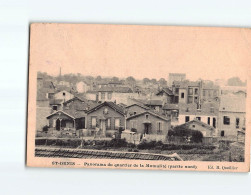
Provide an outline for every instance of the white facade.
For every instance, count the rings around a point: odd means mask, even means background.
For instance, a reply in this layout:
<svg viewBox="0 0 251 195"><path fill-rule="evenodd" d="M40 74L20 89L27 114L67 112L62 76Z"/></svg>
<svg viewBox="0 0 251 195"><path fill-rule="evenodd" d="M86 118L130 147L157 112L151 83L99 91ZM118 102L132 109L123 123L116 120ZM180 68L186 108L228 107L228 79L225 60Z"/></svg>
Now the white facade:
<svg viewBox="0 0 251 195"><path fill-rule="evenodd" d="M85 82L81 81L77 83L76 84L76 88L79 93L86 93L89 89L90 91L90 88Z"/></svg>
<svg viewBox="0 0 251 195"><path fill-rule="evenodd" d="M62 91L61 91L55 94L54 97L56 99L61 99L65 101L69 101L67 100L74 98L74 95L64 90Z"/></svg>

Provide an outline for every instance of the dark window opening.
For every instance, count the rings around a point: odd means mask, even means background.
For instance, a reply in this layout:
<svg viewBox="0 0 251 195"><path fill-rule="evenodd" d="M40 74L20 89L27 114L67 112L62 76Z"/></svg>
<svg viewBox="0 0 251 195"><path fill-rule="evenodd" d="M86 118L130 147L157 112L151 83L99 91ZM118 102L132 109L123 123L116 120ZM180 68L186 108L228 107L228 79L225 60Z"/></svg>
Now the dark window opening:
<svg viewBox="0 0 251 195"><path fill-rule="evenodd" d="M63 96L65 96L65 92L63 92Z"/></svg>
<svg viewBox="0 0 251 195"><path fill-rule="evenodd" d="M236 128L239 128L239 124L240 120L239 118L236 118Z"/></svg>
<svg viewBox="0 0 251 195"><path fill-rule="evenodd" d="M185 117L185 122L186 122L190 121L190 117L188 116Z"/></svg>
<svg viewBox="0 0 251 195"><path fill-rule="evenodd" d="M230 118L228 116L224 116L223 119L223 124L226 125L230 125Z"/></svg>
<svg viewBox="0 0 251 195"><path fill-rule="evenodd" d="M210 124L210 117L208 117L208 122L207 120L209 126Z"/></svg>
<svg viewBox="0 0 251 195"><path fill-rule="evenodd" d="M224 131L221 131L221 137L224 137Z"/></svg>
<svg viewBox="0 0 251 195"><path fill-rule="evenodd" d="M216 128L216 118L213 118L213 127Z"/></svg>
<svg viewBox="0 0 251 195"><path fill-rule="evenodd" d="M181 98L184 98L184 93L181 93Z"/></svg>
<svg viewBox="0 0 251 195"><path fill-rule="evenodd" d="M197 120L201 121L201 117L196 117Z"/></svg>
<svg viewBox="0 0 251 195"><path fill-rule="evenodd" d="M149 117L148 113L147 115L146 113L145 118L148 119Z"/></svg>
<svg viewBox="0 0 251 195"><path fill-rule="evenodd" d="M57 111L57 106L53 106L53 110Z"/></svg>

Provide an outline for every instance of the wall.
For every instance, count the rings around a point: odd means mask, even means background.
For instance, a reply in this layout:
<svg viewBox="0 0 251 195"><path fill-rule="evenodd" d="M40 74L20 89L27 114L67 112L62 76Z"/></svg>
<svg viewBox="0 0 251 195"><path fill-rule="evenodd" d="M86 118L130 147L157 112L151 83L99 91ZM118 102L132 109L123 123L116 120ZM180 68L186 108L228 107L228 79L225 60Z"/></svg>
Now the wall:
<svg viewBox="0 0 251 195"><path fill-rule="evenodd" d="M111 129L114 129L115 123L115 118L120 118L120 125L123 127L125 127L125 117L121 114L117 112L113 109L107 106L104 106L100 108L99 109L88 114L87 115L87 129L91 129L91 117L97 117L97 123L99 126L99 119L102 118L111 118ZM108 114L104 114L103 112L106 107L108 110Z"/></svg>
<svg viewBox="0 0 251 195"><path fill-rule="evenodd" d="M179 91L179 103L187 103L187 89L184 89L180 88ZM181 98L181 93L184 93L184 98Z"/></svg>
<svg viewBox="0 0 251 195"><path fill-rule="evenodd" d="M55 99L62 99L66 101L70 99L74 98L74 95L66 91L63 91L56 93L54 96ZM65 96L62 94L65 93Z"/></svg>
<svg viewBox="0 0 251 195"><path fill-rule="evenodd" d="M237 131L242 129L242 128L244 125L244 119L246 115L245 113L227 112L221 112L220 110L219 114L218 127L218 136L220 136L222 130L223 132L224 130L225 137L229 137L233 136L237 137ZM229 116L230 118L230 125L224 125L223 122L223 117L225 116ZM239 118L240 120L239 124L239 128L236 128L236 118Z"/></svg>
<svg viewBox="0 0 251 195"><path fill-rule="evenodd" d="M214 135L215 131L211 130L210 130L195 122L191 123L188 125L189 129L196 130L200 131L203 135L205 137L210 137Z"/></svg>
<svg viewBox="0 0 251 195"><path fill-rule="evenodd" d="M145 118L145 114L141 115L137 117L135 117L131 119L127 119L127 129L131 129L132 127L131 121L136 121L136 125L137 133L142 133L143 135L145 127L143 123L146 121L146 120L151 122L150 133L151 134L157 134L157 121L159 121L163 122L163 130L162 134L166 135L168 131L171 127L171 121L169 120L168 122L153 115L147 113L145 113L149 115L149 119L147 119Z"/></svg>
<svg viewBox="0 0 251 195"><path fill-rule="evenodd" d="M138 114L146 111L147 110L137 105L134 105L128 108L127 109L127 116L130 116L130 112L131 113L134 115L133 113L136 112L136 114Z"/></svg>

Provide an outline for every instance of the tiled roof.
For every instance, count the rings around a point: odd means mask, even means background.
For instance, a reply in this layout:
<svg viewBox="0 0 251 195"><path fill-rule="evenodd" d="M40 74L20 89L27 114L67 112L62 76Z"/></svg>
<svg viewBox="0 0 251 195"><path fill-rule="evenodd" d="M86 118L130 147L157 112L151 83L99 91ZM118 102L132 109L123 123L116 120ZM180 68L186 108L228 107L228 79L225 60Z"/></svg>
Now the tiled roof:
<svg viewBox="0 0 251 195"><path fill-rule="evenodd" d="M165 110L178 110L179 109L179 105L177 104L165 104L162 109Z"/></svg>
<svg viewBox="0 0 251 195"><path fill-rule="evenodd" d="M35 150L35 156L40 157L62 158L74 158L91 159L95 158L96 159L118 159L139 160L151 160L172 161L182 161L182 159L179 155L175 153L171 155L157 154L147 153L133 152L113 151L101 150L79 149L57 148L50 148L36 147Z"/></svg>
<svg viewBox="0 0 251 195"><path fill-rule="evenodd" d="M94 107L87 111L88 114L94 111L95 111L100 108L104 106L108 106L113 109L120 113L120 114L124 115L125 113L124 114L124 109L116 104L112 102L104 102Z"/></svg>
<svg viewBox="0 0 251 195"><path fill-rule="evenodd" d="M50 102L49 100L50 105L59 105L63 103L63 99L50 99Z"/></svg>
<svg viewBox="0 0 251 195"><path fill-rule="evenodd" d="M170 96L174 95L172 91L173 90L171 90L168 88L164 88L155 95L158 95L162 93L165 93Z"/></svg>
<svg viewBox="0 0 251 195"><path fill-rule="evenodd" d="M136 104L132 104L128 106L125 107L128 108L134 106L135 106L135 105L147 110L151 109L150 108L144 105L139 103L134 103Z"/></svg>
<svg viewBox="0 0 251 195"><path fill-rule="evenodd" d="M131 116L126 119L129 120L136 117L146 114L150 114L151 115L162 119L168 121L169 119L163 116L158 114L151 111L146 111L141 113Z"/></svg>
<svg viewBox="0 0 251 195"><path fill-rule="evenodd" d="M181 126L186 126L192 123L196 123L202 126L203 127L204 127L210 130L215 130L215 128L203 122L196 119L195 119L193 120L192 120L180 125Z"/></svg>
<svg viewBox="0 0 251 195"><path fill-rule="evenodd" d="M146 105L159 106L161 106L163 104L161 100L149 100L144 104Z"/></svg>
<svg viewBox="0 0 251 195"><path fill-rule="evenodd" d="M133 93L132 89L128 87L102 87L99 89L97 89L97 91L102 92L109 92L124 93Z"/></svg>

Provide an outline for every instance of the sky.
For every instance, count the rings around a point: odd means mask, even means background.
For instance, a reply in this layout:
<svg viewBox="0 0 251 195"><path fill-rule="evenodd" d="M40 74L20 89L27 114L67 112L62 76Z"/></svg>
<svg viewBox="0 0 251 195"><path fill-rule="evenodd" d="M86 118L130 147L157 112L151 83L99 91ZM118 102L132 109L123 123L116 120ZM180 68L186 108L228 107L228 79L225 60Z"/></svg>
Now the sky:
<svg viewBox="0 0 251 195"><path fill-rule="evenodd" d="M187 79L194 80L201 78L206 80L225 79L237 76L243 80L247 80L247 72L250 71L251 55L251 30L242 28L185 27L162 26L124 25L107 25L85 24L31 24L30 51L30 65L37 71L46 72L51 75L58 75L61 66L62 74L75 73L80 73L84 75L112 77L113 76L121 77L125 78L132 75L135 79L151 78L163 78L168 79L168 73L186 73Z"/></svg>

